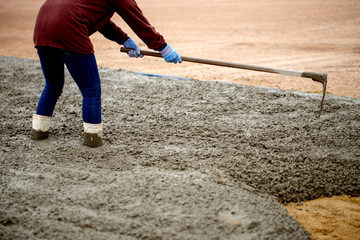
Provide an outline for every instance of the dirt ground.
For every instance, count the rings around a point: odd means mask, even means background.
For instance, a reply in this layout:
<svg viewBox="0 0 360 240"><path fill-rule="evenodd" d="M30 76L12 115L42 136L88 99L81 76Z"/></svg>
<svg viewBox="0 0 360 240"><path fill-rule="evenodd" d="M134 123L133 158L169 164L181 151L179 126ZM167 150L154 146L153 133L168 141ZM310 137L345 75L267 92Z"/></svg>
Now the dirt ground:
<svg viewBox="0 0 360 240"><path fill-rule="evenodd" d="M140 7L153 25L181 55L243 63L270 67L329 73L328 93L340 96L360 97L360 81L359 77L360 63L360 3L356 1L258 1L240 1L236 0L218 1L178 1L138 0ZM322 89L320 85L310 80L256 72L222 68L186 63L179 65L164 64L161 59L148 58L138 59L130 59L124 54L118 53L118 46L106 40L99 34L95 34L92 38L96 51L96 56L100 66L148 73L178 76L202 80L211 80L257 86L296 90L306 92L319 93ZM348 194L354 194L348 190L337 190L327 191L323 194L316 193L296 199L285 197L280 198L283 203L294 201L299 203L287 205L286 209L304 226L314 239L330 238L337 239L359 239L359 225L353 224L359 222L359 198L350 198ZM37 59L32 43L32 31L37 11L42 2L37 0L27 1L15 0L11 2L0 0L0 55L11 56L22 58ZM350 146L359 146L359 126L357 121L354 129L348 132L351 136L335 140L346 146L349 156L346 160L359 161L358 150ZM113 18L135 40L140 41L118 17ZM322 199L303 202L317 197L338 195L347 194L340 198ZM35 106L26 104L27 113L17 113L29 117ZM343 105L329 104L328 111L333 107L339 112ZM340 159L338 153L327 157L334 161ZM294 148L295 153L306 155L304 149ZM260 191L276 195L264 186ZM359 109L357 104L352 111L358 117ZM56 130L64 137L65 128ZM345 140L351 137L356 138L352 144ZM36 93L29 104L36 103ZM173 145L164 152L175 151ZM244 121L251 127L250 117ZM51 148L48 143L41 146L47 149ZM2 96L7 96L8 92L3 89ZM20 125L14 132L22 132ZM70 131L69 138L77 138ZM358 172L358 166L354 163L357 168L353 168L354 173ZM247 182L252 187L259 188L259 186ZM181 163L177 162L174 166L183 167ZM327 133L335 138L340 136ZM291 140L291 136L286 136L286 140ZM344 106L353 106L351 102ZM271 113L264 111L262 115ZM340 126L335 132L341 131ZM28 125L23 121L23 127ZM47 194L56 194L51 191ZM347 220L349 224L343 225Z"/></svg>
<svg viewBox="0 0 360 240"><path fill-rule="evenodd" d="M360 235L360 198L343 195L344 196L336 196L329 198L322 198L305 202L301 204L297 203L289 203L286 207L290 214L295 217L298 222L304 226L314 239L359 239Z"/></svg>
<svg viewBox="0 0 360 240"><path fill-rule="evenodd" d="M165 3L161 0L139 0L138 3L151 23L181 55L278 68L282 68L303 71L324 72L329 74L328 93L344 96L360 97L360 81L359 77L360 55L360 2L355 0L306 0L302 1L258 0L253 1L235 0L186 0L182 1L170 0ZM151 73L186 77L203 80L218 80L256 86L260 86L299 90L307 92L321 92L321 85L310 80L242 70L222 68L189 63L185 63L180 66L168 64L164 65L160 59L146 58L140 60L129 60L125 54L118 54L118 45L108 41L100 34L96 34L92 37L99 65L106 67ZM0 0L0 55L38 59L33 48L32 33L36 14L43 0L22 1L18 0L8 1ZM122 20L115 16L114 21L136 41L142 43Z"/></svg>

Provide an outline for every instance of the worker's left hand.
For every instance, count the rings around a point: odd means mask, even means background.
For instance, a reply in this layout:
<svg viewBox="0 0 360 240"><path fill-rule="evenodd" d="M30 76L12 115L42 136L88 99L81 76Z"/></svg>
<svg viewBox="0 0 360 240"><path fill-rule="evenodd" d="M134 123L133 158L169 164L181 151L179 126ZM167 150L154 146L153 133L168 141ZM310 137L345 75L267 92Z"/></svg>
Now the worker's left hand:
<svg viewBox="0 0 360 240"><path fill-rule="evenodd" d="M160 52L162 56L165 60L167 62L174 63L176 63L174 64L183 62L181 57L172 47L167 44L165 48L161 50L160 51Z"/></svg>
<svg viewBox="0 0 360 240"><path fill-rule="evenodd" d="M130 37L123 45L125 46L123 47L129 48L134 50L130 50L127 54L130 56L128 57L142 58L143 56L140 52L141 49L140 48Z"/></svg>

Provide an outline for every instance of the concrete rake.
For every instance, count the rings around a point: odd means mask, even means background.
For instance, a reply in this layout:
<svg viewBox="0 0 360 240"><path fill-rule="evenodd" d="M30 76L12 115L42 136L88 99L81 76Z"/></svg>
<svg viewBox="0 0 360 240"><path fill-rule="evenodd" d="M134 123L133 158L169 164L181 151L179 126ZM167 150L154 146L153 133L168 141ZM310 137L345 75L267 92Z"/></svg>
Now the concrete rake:
<svg viewBox="0 0 360 240"><path fill-rule="evenodd" d="M181 56L182 60L184 61L203 64L219 66L226 67L242 69L263 72L279 74L293 76L297 77L310 78L314 81L321 83L323 87L323 93L322 98L320 104L320 108L318 117L320 117L322 112L326 93L327 81L327 74L325 73L305 72L290 70L281 69L277 69L265 67L250 65L221 61L205 59ZM151 51L141 50L141 54L145 56L162 57L160 53ZM121 47L120 51L127 53L132 49Z"/></svg>

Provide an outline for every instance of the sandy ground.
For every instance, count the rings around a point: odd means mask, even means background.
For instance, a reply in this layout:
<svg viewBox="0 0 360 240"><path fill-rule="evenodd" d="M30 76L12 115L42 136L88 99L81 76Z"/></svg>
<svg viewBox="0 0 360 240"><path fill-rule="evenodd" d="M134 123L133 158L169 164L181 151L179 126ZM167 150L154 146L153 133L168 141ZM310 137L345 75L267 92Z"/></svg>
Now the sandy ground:
<svg viewBox="0 0 360 240"><path fill-rule="evenodd" d="M138 3L149 20L156 28L181 55L278 68L292 69L302 71L325 72L329 74L328 92L336 95L360 97L360 81L359 77L360 55L360 2L355 0L332 0L328 1L316 0L295 1L265 0L248 1L238 0L188 0L182 1L140 0ZM100 66L152 73L179 76L203 80L218 80L257 86L263 86L312 92L321 92L321 86L311 80L235 69L230 69L187 63L180 66L164 65L161 60L150 58L139 60L129 60L125 54L119 54L117 45L108 41L100 34L96 34L92 37L98 61ZM0 0L0 55L38 59L33 48L32 37L33 26L38 9L44 0L23 1L19 0L10 1ZM132 38L141 43L136 36L118 16L113 18Z"/></svg>
<svg viewBox="0 0 360 240"><path fill-rule="evenodd" d="M360 41L359 17L360 5L358 1L271 1L220 1L183 1L163 1L138 0L139 4L150 21L166 38L169 43L182 55L273 67L329 73L328 93L344 96L359 97ZM321 85L310 80L283 76L185 63L178 65L164 64L160 59L146 58L139 60L130 59L124 54L119 54L117 45L106 40L98 33L92 37L99 65L105 67L118 68L149 73L179 76L203 80L213 80L310 92L321 92ZM37 11L43 1L9 1L0 0L0 55L37 59L32 43L32 31ZM351 198L350 202L347 195L341 201L337 199L326 203L322 199L303 204L319 204L316 211L304 211L296 205L290 205L285 208L312 234L313 239L330 236L335 239L354 239L355 234L347 237L347 233L360 234L340 225L332 230L333 222L339 216L338 224L343 222L341 214L328 207L333 201L338 209L350 209L351 213L346 215L346 219L354 219L350 222L359 222L359 198ZM323 226L318 226L313 222L320 222L318 218L310 222L302 220L305 213L307 219L325 214L333 216L329 219L321 220ZM116 16L114 20L136 40L140 42L137 38ZM329 230L322 231L324 227ZM358 160L360 156L354 156Z"/></svg>
<svg viewBox="0 0 360 240"><path fill-rule="evenodd" d="M356 198L344 195L345 196L336 196L329 198L322 198L302 203L292 203L286 206L290 214L296 218L308 231L311 235L313 239L360 239L360 197Z"/></svg>

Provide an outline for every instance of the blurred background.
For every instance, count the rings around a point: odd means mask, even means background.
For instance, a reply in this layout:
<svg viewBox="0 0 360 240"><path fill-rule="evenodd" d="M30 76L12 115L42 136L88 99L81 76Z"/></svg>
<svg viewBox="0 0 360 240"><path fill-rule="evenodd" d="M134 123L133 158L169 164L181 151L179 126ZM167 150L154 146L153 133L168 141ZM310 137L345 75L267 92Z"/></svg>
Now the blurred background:
<svg viewBox="0 0 360 240"><path fill-rule="evenodd" d="M149 21L155 28L180 55L284 69L328 73L328 93L345 96L360 97L360 0L306 0L302 1L258 0L249 1L241 0L169 0L165 1L155 0L137 0L138 4ZM149 57L141 59L131 59L125 54L119 52L120 46L106 39L98 32L91 36L95 49L95 53L99 66L155 74L169 75L203 80L220 81L256 86L279 88L306 92L321 93L322 85L309 79L291 77L280 75L190 63L170 64L160 59ZM37 12L44 0L33 0L29 1L15 0L10 1L0 0L0 54L23 58L38 59L32 40L32 34ZM144 49L148 49L119 16L115 14L113 20Z"/></svg>

